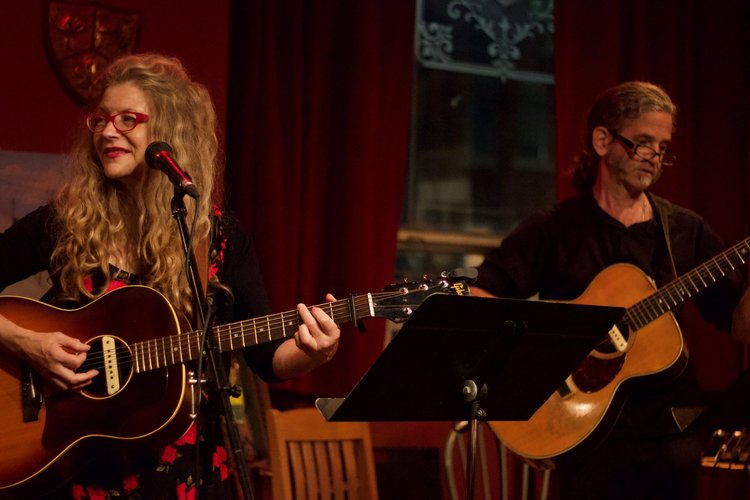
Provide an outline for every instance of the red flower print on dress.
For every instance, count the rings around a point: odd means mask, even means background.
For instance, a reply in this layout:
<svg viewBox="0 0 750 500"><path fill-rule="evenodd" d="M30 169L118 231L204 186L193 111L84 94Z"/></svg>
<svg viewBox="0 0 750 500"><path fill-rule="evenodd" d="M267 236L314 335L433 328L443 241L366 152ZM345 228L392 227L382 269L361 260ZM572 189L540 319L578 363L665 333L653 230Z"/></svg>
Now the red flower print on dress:
<svg viewBox="0 0 750 500"><path fill-rule="evenodd" d="M176 488L176 492L178 500L195 500L195 488L191 486L192 487L188 487L185 483L179 483Z"/></svg>
<svg viewBox="0 0 750 500"><path fill-rule="evenodd" d="M83 487L81 485L77 484L73 484L71 490L71 495L73 499L74 500L82 500L86 497L84 495L85 491Z"/></svg>
<svg viewBox="0 0 750 500"><path fill-rule="evenodd" d="M106 291L110 291L127 286L128 283L120 280L111 280ZM84 277L83 281L83 285L86 290L93 293L93 281L91 275Z"/></svg>
<svg viewBox="0 0 750 500"><path fill-rule="evenodd" d="M138 476L134 474L130 474L132 475L126 476L123 480L123 488L126 493L130 493L134 491L139 488L139 483Z"/></svg>
<svg viewBox="0 0 750 500"><path fill-rule="evenodd" d="M94 487L88 487L86 488L88 495L89 500L107 500L107 495L106 491L102 488Z"/></svg>
<svg viewBox="0 0 750 500"><path fill-rule="evenodd" d="M184 435L174 442L174 446L182 446L186 444L194 445L196 443L197 435L196 425L194 422L185 433Z"/></svg>
<svg viewBox="0 0 750 500"><path fill-rule="evenodd" d="M222 446L217 446L217 447L213 455L213 465L214 469L219 468L222 480L226 480L228 477L228 469L226 465L227 457L226 449Z"/></svg>
<svg viewBox="0 0 750 500"><path fill-rule="evenodd" d="M127 283L123 281L119 280L112 280L109 285L107 289L108 292L122 287L127 286Z"/></svg>
<svg viewBox="0 0 750 500"><path fill-rule="evenodd" d="M169 445L164 447L162 451L160 459L162 463L166 463L173 464L175 459L177 455L177 449L173 445Z"/></svg>
<svg viewBox="0 0 750 500"><path fill-rule="evenodd" d="M216 263L211 263L208 273L208 278L209 280L213 278L217 275L218 271L218 267Z"/></svg>

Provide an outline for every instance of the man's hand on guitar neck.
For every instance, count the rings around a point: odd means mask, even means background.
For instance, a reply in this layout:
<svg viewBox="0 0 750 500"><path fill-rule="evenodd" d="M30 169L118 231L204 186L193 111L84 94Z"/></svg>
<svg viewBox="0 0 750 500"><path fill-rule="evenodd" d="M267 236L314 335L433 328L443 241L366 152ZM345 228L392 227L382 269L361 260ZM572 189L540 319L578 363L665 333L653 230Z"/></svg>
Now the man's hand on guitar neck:
<svg viewBox="0 0 750 500"><path fill-rule="evenodd" d="M73 391L78 390L90 384L93 379L99 372L93 369L82 373L75 372L86 359L86 352L90 349L89 345L59 332L37 332L23 328L0 315L0 348L25 360L46 379L52 382L56 388Z"/></svg>

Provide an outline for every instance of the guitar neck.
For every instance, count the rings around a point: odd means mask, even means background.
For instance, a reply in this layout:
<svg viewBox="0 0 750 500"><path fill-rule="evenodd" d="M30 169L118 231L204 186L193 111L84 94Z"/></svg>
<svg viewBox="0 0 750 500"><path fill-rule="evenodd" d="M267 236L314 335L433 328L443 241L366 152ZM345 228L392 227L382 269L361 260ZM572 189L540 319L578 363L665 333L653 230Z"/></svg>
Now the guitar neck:
<svg viewBox="0 0 750 500"><path fill-rule="evenodd" d="M633 331L637 330L684 303L689 297L702 291L720 280L728 274L738 269L750 259L750 238L747 238L701 265L690 271L629 308L623 319L629 329Z"/></svg>
<svg viewBox="0 0 750 500"><path fill-rule="evenodd" d="M293 337L302 321L296 309L285 312L231 323L211 328L215 346L221 352L227 352L281 339ZM202 352L202 331L191 331L183 334L159 338L133 344L133 357L136 372L144 372L198 359ZM314 306L323 309L338 325L375 316L375 305L371 293Z"/></svg>

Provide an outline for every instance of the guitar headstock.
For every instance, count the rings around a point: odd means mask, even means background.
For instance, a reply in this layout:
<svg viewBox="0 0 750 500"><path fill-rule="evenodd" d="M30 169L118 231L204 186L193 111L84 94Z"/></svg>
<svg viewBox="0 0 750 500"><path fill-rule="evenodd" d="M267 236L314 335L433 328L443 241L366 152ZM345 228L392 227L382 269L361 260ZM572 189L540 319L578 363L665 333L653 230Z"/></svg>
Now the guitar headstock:
<svg viewBox="0 0 750 500"><path fill-rule="evenodd" d="M470 290L468 284L476 278L476 269L468 268L441 273L440 279L432 280L425 276L422 280L415 282L394 283L384 288L384 291L373 295L374 316L385 318L398 323L406 321L421 304L429 297L435 294L470 295Z"/></svg>

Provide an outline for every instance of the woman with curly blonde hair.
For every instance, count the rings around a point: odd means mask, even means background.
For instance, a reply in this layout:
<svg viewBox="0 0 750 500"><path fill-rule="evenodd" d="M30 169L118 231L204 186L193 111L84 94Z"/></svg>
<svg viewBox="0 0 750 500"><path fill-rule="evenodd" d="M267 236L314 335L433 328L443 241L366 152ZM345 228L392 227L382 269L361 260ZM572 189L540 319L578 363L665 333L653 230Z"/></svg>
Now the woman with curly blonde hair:
<svg viewBox="0 0 750 500"><path fill-rule="evenodd" d="M106 127L94 132L94 136L87 135L74 151L72 159L73 177L55 199L55 208L66 230L58 242L53 255L54 270L59 270L62 289L68 297L93 296L91 291L86 289L82 280L93 270L101 272L107 284L112 278L110 264L132 271L145 278L144 284L160 289L173 303L189 310L191 303L190 291L184 278L181 243L169 208L173 190L167 176L156 170L141 167L135 175L123 175L118 171L112 178L118 182L108 182L107 165L135 159L118 153L118 144L95 139L106 136L107 117L97 112L88 117L89 127ZM202 85L191 82L178 61L154 55L142 55L122 58L111 65L103 76L104 88L122 88L137 87L144 95L150 111L147 122L122 136L126 138L148 129L148 135L172 145L176 160L193 178L204 194L210 195L215 182L221 182L221 170L217 158L216 117L208 92ZM194 238L207 237L209 230L210 196L200 198L198 232ZM115 121L108 131L117 133ZM138 118L125 115L134 125Z"/></svg>
<svg viewBox="0 0 750 500"><path fill-rule="evenodd" d="M171 145L175 161L189 174L202 195L187 205L187 220L195 220L193 240L208 242L208 278L231 292L231 299L219 309L219 322L235 321L267 314L269 307L253 246L236 219L226 214L214 200L222 182L214 108L206 87L193 81L177 59L156 54L127 55L108 66L101 77L103 93L96 110L86 117L86 126L70 157L71 176L52 202L22 218L0 236L0 289L42 270L49 271L52 285L44 300L61 307L78 307L126 285L144 285L160 292L177 311L191 316L194 300L187 278L184 251L170 205L176 188L162 171L148 167L145 157L149 144L159 141ZM202 410L199 430L194 424L177 442L125 454L114 449L83 468L66 490L74 498L183 498L199 491L209 497L226 497L226 453L217 445L215 407ZM46 380L45 390L77 392L102 383L103 369L84 364L88 355L95 355L88 338L77 338L75 331L37 332L0 315L0 355L13 355L26 362ZM252 369L267 380L283 380L306 372L329 360L337 350L340 331L334 321L318 307L297 306L301 324L291 337L242 350ZM196 471L196 463L203 463L203 470ZM195 454L200 441L200 458Z"/></svg>

